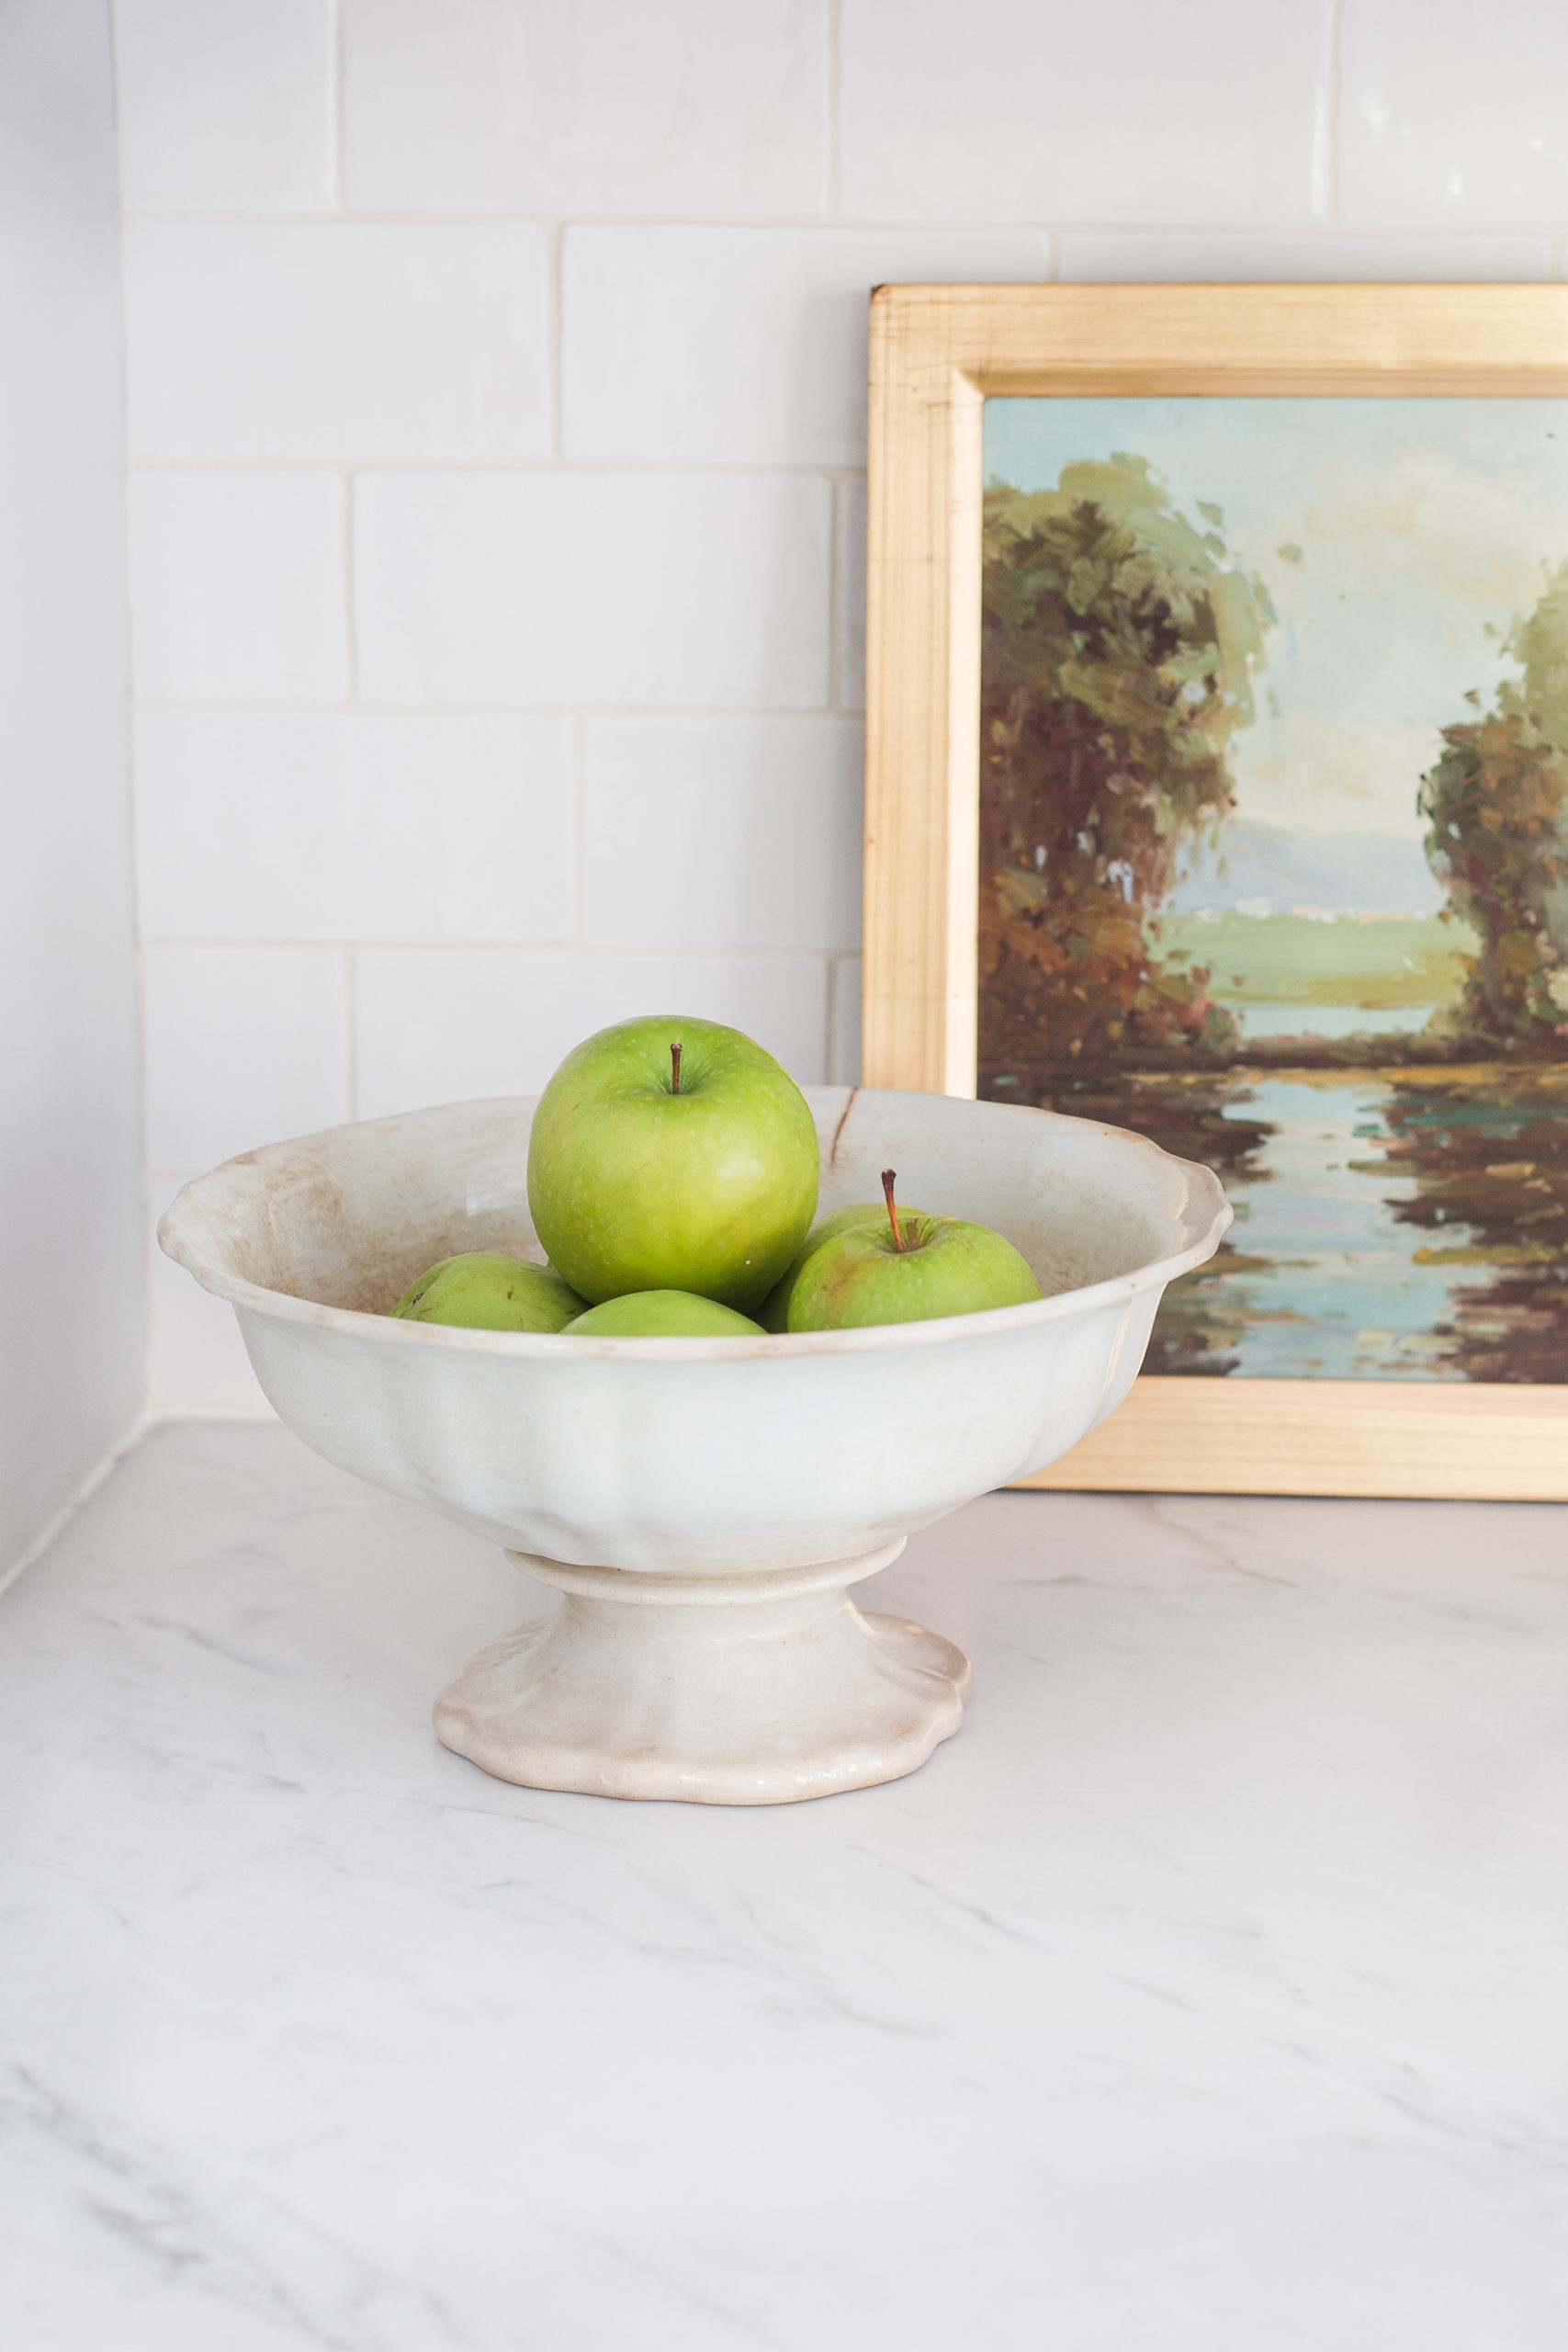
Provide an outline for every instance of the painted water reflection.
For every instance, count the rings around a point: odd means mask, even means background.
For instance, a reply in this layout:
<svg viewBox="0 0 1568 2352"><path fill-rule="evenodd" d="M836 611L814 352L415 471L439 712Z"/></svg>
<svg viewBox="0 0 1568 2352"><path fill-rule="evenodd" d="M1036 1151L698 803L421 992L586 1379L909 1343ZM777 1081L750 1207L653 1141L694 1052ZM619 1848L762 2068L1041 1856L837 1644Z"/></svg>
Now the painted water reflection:
<svg viewBox="0 0 1568 2352"><path fill-rule="evenodd" d="M1568 1379L1568 1068L1497 1064L1354 1069L1231 1068L1218 1072L1088 1074L1043 1098L1050 1107L1137 1128L1170 1150L1214 1167L1236 1209L1236 1224L1215 1261L1168 1292L1145 1363L1151 1373L1244 1376L1553 1382Z"/></svg>
<svg viewBox="0 0 1568 2352"><path fill-rule="evenodd" d="M1568 401L1057 397L986 402L983 509L977 1033L979 1092L1130 1123L1222 1174L1239 1218L1216 1262L1171 1292L1156 1329L1150 1368L1186 1375L1560 1383L1568 1378Z"/></svg>

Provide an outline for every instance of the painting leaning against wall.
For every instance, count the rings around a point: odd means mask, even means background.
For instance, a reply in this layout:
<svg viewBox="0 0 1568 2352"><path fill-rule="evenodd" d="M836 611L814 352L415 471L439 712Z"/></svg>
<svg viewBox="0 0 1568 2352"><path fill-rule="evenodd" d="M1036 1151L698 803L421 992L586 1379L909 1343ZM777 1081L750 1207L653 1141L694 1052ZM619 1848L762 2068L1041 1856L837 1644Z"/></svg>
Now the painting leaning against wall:
<svg viewBox="0 0 1568 2352"><path fill-rule="evenodd" d="M1197 1375L1544 1382L1568 1381L1568 402L1546 399L998 398L986 402L979 949L979 1091L1131 1125L1222 1174L1238 1219L1218 1258L1167 1294L1146 1369Z"/></svg>

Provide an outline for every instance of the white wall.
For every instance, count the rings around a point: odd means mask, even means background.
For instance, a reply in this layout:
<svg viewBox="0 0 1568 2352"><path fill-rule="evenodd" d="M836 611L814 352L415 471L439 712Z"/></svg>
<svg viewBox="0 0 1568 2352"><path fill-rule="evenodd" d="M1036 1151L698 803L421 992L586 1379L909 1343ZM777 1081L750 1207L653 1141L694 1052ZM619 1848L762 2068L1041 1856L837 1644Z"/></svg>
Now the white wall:
<svg viewBox="0 0 1568 2352"><path fill-rule="evenodd" d="M129 782L123 379L108 0L3 0L0 24L0 805L5 809L4 902L0 921L0 1210L5 1267L0 1320L0 1578L22 1557L139 1413L143 1387L142 1170Z"/></svg>
<svg viewBox="0 0 1568 2352"><path fill-rule="evenodd" d="M753 1029L807 1080L852 1074L855 1051L865 294L877 280L1193 277L1541 277L1561 273L1568 198L1568 11L1539 0L117 0L131 384L137 769L154 1190L264 1137L429 1100L536 1086L572 1038L611 1017L668 1004ZM168 1268L159 1273L158 1392L195 1410L254 1397L227 1318Z"/></svg>

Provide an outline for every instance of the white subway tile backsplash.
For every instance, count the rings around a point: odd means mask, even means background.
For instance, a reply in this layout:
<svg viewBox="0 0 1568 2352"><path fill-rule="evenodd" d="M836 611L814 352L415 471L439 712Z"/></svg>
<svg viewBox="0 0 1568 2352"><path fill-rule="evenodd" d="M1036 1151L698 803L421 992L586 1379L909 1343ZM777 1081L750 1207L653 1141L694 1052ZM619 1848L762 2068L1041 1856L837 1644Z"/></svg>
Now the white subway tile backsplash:
<svg viewBox="0 0 1568 2352"><path fill-rule="evenodd" d="M1568 79L1568 13L1551 0L1490 0L1483 10L1471 0L1346 0L1341 46L1340 179L1342 218L1351 225L1530 225L1560 221L1568 211L1568 145L1562 131L1563 91Z"/></svg>
<svg viewBox="0 0 1568 2352"><path fill-rule="evenodd" d="M356 482L355 563L361 691L369 701L413 706L554 705L811 708L826 705L829 689L830 484L813 478L567 473L505 474L369 473Z"/></svg>
<svg viewBox="0 0 1568 2352"><path fill-rule="evenodd" d="M334 1124L347 1116L343 956L322 949L213 947L153 944L144 950L149 1161L155 1170L198 1170L257 1145Z"/></svg>
<svg viewBox="0 0 1568 2352"><path fill-rule="evenodd" d="M823 202L828 67L827 0L344 0L344 191L352 208L433 212L548 211L712 213L811 212Z"/></svg>
<svg viewBox="0 0 1568 2352"><path fill-rule="evenodd" d="M1032 0L115 0L131 439L131 566L151 1165L193 1170L260 1140L437 1099L536 1089L580 1036L637 1011L707 1014L757 1034L805 1080L859 1078L860 711L865 700L865 332L869 289L883 281L1541 281L1559 270L1568 163L1552 108L1568 66L1568 16L1532 0L1217 0L1184 9L1124 0L1073 10ZM186 1410L265 1410L229 1313L160 1258L154 1274L153 1394ZM1342 69L1336 145L1330 66L1337 20Z"/></svg>
<svg viewBox="0 0 1568 2352"><path fill-rule="evenodd" d="M852 217L951 222L990 220L1294 224L1325 217L1323 118L1329 99L1331 0L1207 0L1201 9L1112 0L1077 9L1021 0L841 0L840 209Z"/></svg>
<svg viewBox="0 0 1568 2352"><path fill-rule="evenodd" d="M128 209L284 214L321 211L332 204L332 0L114 0L117 109L122 199Z"/></svg>
<svg viewBox="0 0 1568 2352"><path fill-rule="evenodd" d="M272 1410L252 1370L232 1306L202 1288L184 1267L164 1256L155 1244L155 1225L180 1190L182 1176L157 1177L151 1184L151 1293L150 1406L197 1415L272 1418Z"/></svg>
<svg viewBox="0 0 1568 2352"><path fill-rule="evenodd" d="M536 458L548 447L546 246L541 230L525 225L260 225L137 221L126 231L126 284L130 441L132 458L220 461L495 461Z"/></svg>
<svg viewBox="0 0 1568 2352"><path fill-rule="evenodd" d="M1353 237L1204 236L1178 232L1069 233L1060 241L1059 275L1062 280L1090 283L1145 282L1508 282L1545 279L1551 273L1551 246L1547 237Z"/></svg>
<svg viewBox="0 0 1568 2352"><path fill-rule="evenodd" d="M142 701L315 703L341 700L347 692L344 486L339 478L327 474L195 470L139 472L130 484L133 676L136 693Z"/></svg>
<svg viewBox="0 0 1568 2352"><path fill-rule="evenodd" d="M1034 232L628 227L569 227L563 249L562 440L568 456L588 459L662 463L765 463L857 467L865 463L867 326L871 288L880 283L1033 282L1046 277L1047 241Z"/></svg>
<svg viewBox="0 0 1568 2352"><path fill-rule="evenodd" d="M574 892L569 721L557 716L167 711L142 714L137 727L140 890L142 930L152 937L315 942L332 940L562 942L571 938Z"/></svg>
<svg viewBox="0 0 1568 2352"><path fill-rule="evenodd" d="M360 1116L375 1116L434 1102L539 1091L568 1051L585 1035L615 1021L660 1012L723 1021L759 1039L805 1083L822 1082L825 1063L827 967L824 959L803 957L709 958L623 955L565 956L502 951L365 951L356 955L358 1022L357 1100Z"/></svg>
<svg viewBox="0 0 1568 2352"><path fill-rule="evenodd" d="M584 735L583 934L590 948L828 952L854 947L860 938L863 730L855 720L825 718L590 719Z"/></svg>

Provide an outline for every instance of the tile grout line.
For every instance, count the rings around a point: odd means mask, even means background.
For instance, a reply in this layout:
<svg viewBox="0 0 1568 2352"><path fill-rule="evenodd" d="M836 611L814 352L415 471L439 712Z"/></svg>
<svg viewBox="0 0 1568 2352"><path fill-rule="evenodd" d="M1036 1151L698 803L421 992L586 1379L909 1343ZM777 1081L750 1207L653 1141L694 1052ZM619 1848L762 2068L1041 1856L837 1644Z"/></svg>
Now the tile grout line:
<svg viewBox="0 0 1568 2352"><path fill-rule="evenodd" d="M329 0L328 40L327 44L328 189L334 219L344 212L344 86L343 0Z"/></svg>
<svg viewBox="0 0 1568 2352"><path fill-rule="evenodd" d="M568 781L571 802L572 900L572 953L581 953L585 947L585 787L586 720L581 709L568 713L569 742Z"/></svg>
<svg viewBox="0 0 1568 2352"><path fill-rule="evenodd" d="M842 667L842 641L846 565L844 542L848 503L841 485L836 481L829 484L830 514L829 597L829 641L828 712L837 717L841 711Z"/></svg>
<svg viewBox="0 0 1568 2352"><path fill-rule="evenodd" d="M864 476L865 466L852 460L786 460L761 458L705 461L701 459L444 458L362 458L343 455L312 457L183 458L166 456L135 460L127 469L131 477L228 474L264 476L284 473L326 475L442 476L467 479L480 475L509 478L673 479L853 480Z"/></svg>
<svg viewBox="0 0 1568 2352"><path fill-rule="evenodd" d="M840 198L841 85L841 0L827 0L825 74L825 142L823 185L823 215L831 220L837 217Z"/></svg>
<svg viewBox="0 0 1568 2352"><path fill-rule="evenodd" d="M489 956L526 957L557 963L624 957L736 963L801 962L827 954L859 953L858 949L826 949L817 943L758 947L737 945L706 946L633 940L608 947L571 939L499 939L492 936L413 939L393 935L328 939L263 935L225 936L166 934L147 939L146 947L160 952L284 955L400 954L419 956L477 954Z"/></svg>
<svg viewBox="0 0 1568 2352"><path fill-rule="evenodd" d="M133 526L131 512L132 480L127 467L122 503L126 527L125 612L126 616L125 770L132 974L136 999L137 1102L140 1122L141 1191L140 1216L143 1317L142 1394L144 1407L154 1391L156 1372L155 1244L152 1225L150 1039L149 998L141 882L141 812L138 787L139 747L137 720L142 707L136 690L136 604L132 590L131 547Z"/></svg>
<svg viewBox="0 0 1568 2352"><path fill-rule="evenodd" d="M561 469L563 457L564 346L564 241L567 222L558 218L545 224L546 252L547 434L551 469Z"/></svg>
<svg viewBox="0 0 1568 2352"><path fill-rule="evenodd" d="M628 233L676 231L740 236L795 234L974 238L1044 233L1054 222L1039 213L980 219L826 216L821 212L755 216L561 213L547 209L466 213L437 210L416 212L331 211L317 213L138 209L122 211L124 224L178 227L224 227L277 231L352 226L428 230L562 226ZM1134 220L1095 217L1054 225L1073 234L1208 238L1221 236L1247 241L1283 237L1316 238L1326 232L1359 241L1397 238L1428 242L1484 240L1543 234L1538 223L1499 217L1478 222L1389 221L1343 225L1318 218L1251 220L1215 219L1184 222L1154 216Z"/></svg>
<svg viewBox="0 0 1568 2352"><path fill-rule="evenodd" d="M141 714L251 718L390 717L457 723L475 718L523 719L570 716L642 724L663 719L679 722L699 719L733 723L863 719L862 708L836 709L826 703L749 706L704 704L666 705L567 703L458 703L302 702L148 701L136 706Z"/></svg>
<svg viewBox="0 0 1568 2352"><path fill-rule="evenodd" d="M825 1015L826 1032L824 1043L823 1066L828 1085L840 1083L837 1064L838 1006L840 981L840 958L830 953L826 958Z"/></svg>
<svg viewBox="0 0 1568 2352"><path fill-rule="evenodd" d="M350 944L341 950L340 987L343 1025L343 1080L346 1119L351 1123L357 1118L357 949Z"/></svg>
<svg viewBox="0 0 1568 2352"><path fill-rule="evenodd" d="M1343 76L1342 62L1344 0L1331 0L1327 47L1322 159L1324 204L1325 225L1338 232L1341 208L1341 122L1343 100Z"/></svg>
<svg viewBox="0 0 1568 2352"><path fill-rule="evenodd" d="M351 469L338 476L342 508L340 520L343 571L341 620L344 657L345 701L341 705L321 706L322 709L360 709L357 623L357 559L356 543L357 506L356 472ZM309 708L313 707L292 704L276 707Z"/></svg>

